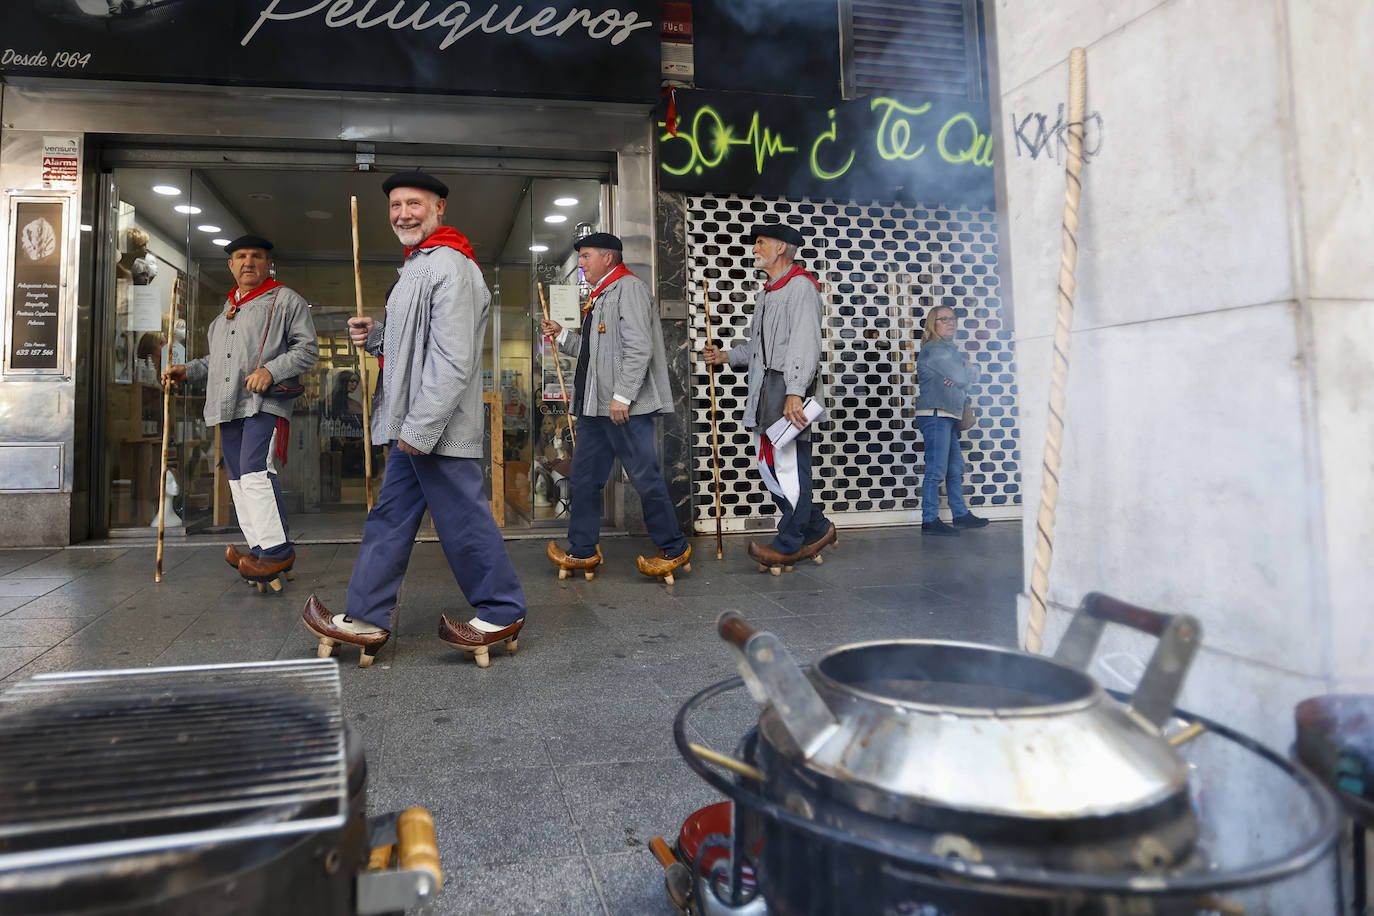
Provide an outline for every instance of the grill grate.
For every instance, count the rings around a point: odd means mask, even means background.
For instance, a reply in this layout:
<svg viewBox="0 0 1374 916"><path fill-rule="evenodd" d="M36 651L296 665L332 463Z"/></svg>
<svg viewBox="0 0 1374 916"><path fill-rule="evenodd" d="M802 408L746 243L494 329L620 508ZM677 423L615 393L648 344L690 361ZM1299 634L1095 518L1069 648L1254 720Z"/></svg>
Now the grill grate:
<svg viewBox="0 0 1374 916"><path fill-rule="evenodd" d="M37 676L0 693L0 872L181 847L337 828L345 821L348 802L348 778L337 666L333 660L311 660L69 673Z"/></svg>

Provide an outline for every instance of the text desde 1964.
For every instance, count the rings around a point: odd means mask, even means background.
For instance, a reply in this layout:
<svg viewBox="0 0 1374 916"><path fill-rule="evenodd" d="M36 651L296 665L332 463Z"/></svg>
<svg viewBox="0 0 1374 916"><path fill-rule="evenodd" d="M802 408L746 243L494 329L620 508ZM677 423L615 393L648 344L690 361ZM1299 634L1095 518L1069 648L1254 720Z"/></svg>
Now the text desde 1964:
<svg viewBox="0 0 1374 916"><path fill-rule="evenodd" d="M92 56L91 52L71 51L59 51L51 55L44 51L22 51L7 47L0 55L0 66L64 69L84 69L89 63Z"/></svg>

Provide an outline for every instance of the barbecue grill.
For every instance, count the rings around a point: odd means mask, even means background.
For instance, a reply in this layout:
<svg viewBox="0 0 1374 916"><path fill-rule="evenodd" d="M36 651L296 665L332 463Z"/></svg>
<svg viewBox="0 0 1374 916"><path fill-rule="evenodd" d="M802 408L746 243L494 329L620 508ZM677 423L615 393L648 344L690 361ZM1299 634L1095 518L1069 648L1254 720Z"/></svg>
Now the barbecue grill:
<svg viewBox="0 0 1374 916"><path fill-rule="evenodd" d="M365 808L366 767L360 743L342 720L337 665L331 659L68 673L38 676L0 693L0 913L156 913L190 914L267 913L344 914L395 911L438 889L437 855L430 854L430 869L368 872L371 850Z"/></svg>

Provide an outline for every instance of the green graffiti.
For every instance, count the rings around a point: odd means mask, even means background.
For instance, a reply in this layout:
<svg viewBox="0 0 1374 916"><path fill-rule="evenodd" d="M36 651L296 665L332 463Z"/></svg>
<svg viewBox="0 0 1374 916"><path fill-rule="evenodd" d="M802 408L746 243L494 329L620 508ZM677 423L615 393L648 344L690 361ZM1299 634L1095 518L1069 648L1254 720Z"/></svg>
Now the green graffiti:
<svg viewBox="0 0 1374 916"><path fill-rule="evenodd" d="M921 117L932 110L934 102L908 106L889 96L869 99L867 125L850 110L843 129L846 135L858 131L858 137L841 140L840 108L827 109L828 124L809 142L807 164L813 179L824 182L834 181L848 175L858 162L860 171L873 166L876 156L897 167L922 157L927 145L917 138L928 139L936 124ZM756 176L763 176L772 159L798 152L798 146L786 144L781 133L763 125L760 111L752 111L743 133L714 108L703 104L675 136L668 134L663 121L659 121L660 167L670 176L701 175L726 163L734 146L749 147ZM993 138L981 131L976 116L964 110L949 116L936 135L936 148L942 161L955 166L992 167ZM815 117L805 120L807 133L817 128ZM799 164L775 166L772 171L788 172ZM795 117L788 116L789 129L797 129ZM950 109L944 108L936 117L943 117Z"/></svg>
<svg viewBox="0 0 1374 916"><path fill-rule="evenodd" d="M833 171L825 170L820 164L818 158L819 149L822 143L828 141L832 143L836 140L838 130L835 120L835 109L831 109L828 113L830 120L830 128L818 135L811 148L810 165L813 176L821 180L833 180L842 176L848 171L855 159L855 151L851 149L849 156L844 165Z"/></svg>
<svg viewBox="0 0 1374 916"><path fill-rule="evenodd" d="M955 165L969 162L978 166L991 167L993 163L992 154L992 137L981 133L974 118L965 111L951 117L940 130L937 139L937 147L941 156L945 161ZM960 151L950 151L947 140L952 128L960 124L965 124L970 134L968 142Z"/></svg>
<svg viewBox="0 0 1374 916"><path fill-rule="evenodd" d="M716 168L725 158L733 145L747 145L752 147L757 173L761 175L768 159L779 154L797 152L797 147L784 145L781 134L775 134L768 128L760 126L760 114L755 111L745 137L736 137L733 130L712 107L702 106L693 117L691 131L680 131L675 139L665 131L660 137L660 143L666 146L673 139L685 141L690 151L685 164L679 168L662 162L662 168L670 174L678 176L694 171L700 175L705 168ZM705 127L707 134L703 139L703 119L708 119L712 123Z"/></svg>
<svg viewBox="0 0 1374 916"><path fill-rule="evenodd" d="M919 145L913 153L906 151L912 139L912 128L907 116L918 116L928 111L933 105L929 102L917 107L908 107L891 98L883 97L875 97L870 102L870 110L876 111L880 108L884 109L875 139L878 152L883 159L891 161L895 159L914 160L924 152L925 144ZM902 115L894 118L895 113Z"/></svg>

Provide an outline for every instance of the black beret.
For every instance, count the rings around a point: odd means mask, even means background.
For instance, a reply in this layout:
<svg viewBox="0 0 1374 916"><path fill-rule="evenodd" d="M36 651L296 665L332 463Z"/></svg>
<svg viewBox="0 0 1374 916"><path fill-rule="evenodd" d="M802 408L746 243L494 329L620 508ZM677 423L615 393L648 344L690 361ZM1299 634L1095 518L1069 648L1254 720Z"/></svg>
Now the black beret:
<svg viewBox="0 0 1374 916"><path fill-rule="evenodd" d="M269 252L275 247L270 241L260 236L250 234L246 234L226 244L222 249L228 254L233 254L236 250L256 248Z"/></svg>
<svg viewBox="0 0 1374 916"><path fill-rule="evenodd" d="M771 222L758 225L746 236L746 241L752 243L761 237L773 239L801 247L804 241L801 232L794 227L775 222Z"/></svg>
<svg viewBox="0 0 1374 916"><path fill-rule="evenodd" d="M617 236L604 232L595 232L580 238L574 242L573 248L579 251L584 247L588 247L606 250L623 251L623 244Z"/></svg>
<svg viewBox="0 0 1374 916"><path fill-rule="evenodd" d="M418 171L407 171L393 174L383 182L382 187L384 194L389 195L394 188L403 187L416 188L432 192L442 199L446 199L450 189L435 176Z"/></svg>

